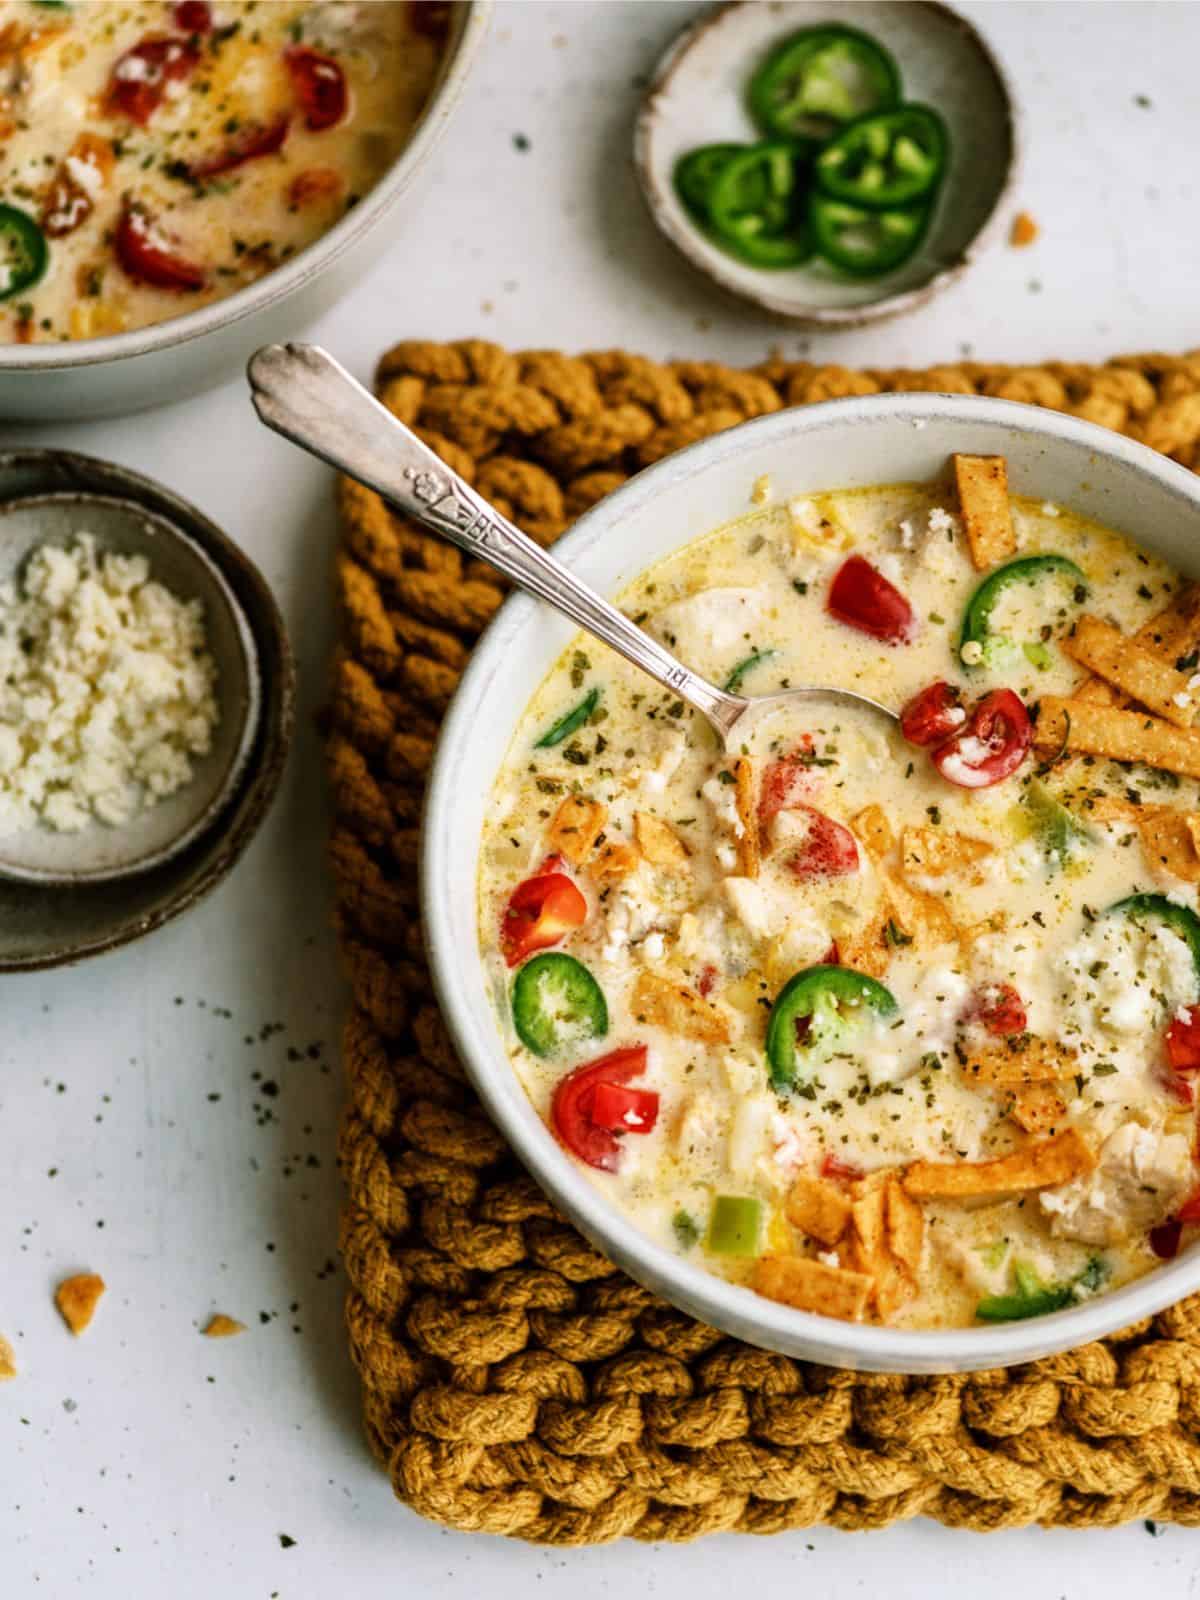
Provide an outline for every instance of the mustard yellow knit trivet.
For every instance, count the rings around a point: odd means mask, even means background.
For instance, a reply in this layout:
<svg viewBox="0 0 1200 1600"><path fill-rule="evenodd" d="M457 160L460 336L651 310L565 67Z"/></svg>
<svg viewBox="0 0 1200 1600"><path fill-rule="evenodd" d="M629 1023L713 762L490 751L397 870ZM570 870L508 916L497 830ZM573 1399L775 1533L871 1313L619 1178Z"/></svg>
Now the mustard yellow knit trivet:
<svg viewBox="0 0 1200 1600"><path fill-rule="evenodd" d="M436 727L473 643L504 593L491 571L404 523L361 487L343 482L337 579L342 617L327 747L335 810L332 844L341 945L354 995L343 1048L350 1095L339 1146L349 1193L342 1221L351 1347L362 1378L368 1436L402 1500L445 1525L564 1545L632 1538L685 1540L720 1530L766 1533L824 1522L845 1529L878 1528L918 1514L977 1531L1039 1523L1092 1528L1144 1517L1200 1525L1200 1296L1099 1344L1015 1370L942 1378L883 1377L831 1371L739 1345L671 1308L615 1270L555 1212L481 1113L432 1002L422 951L414 870L421 795ZM837 396L896 389L980 393L1039 403L1121 430L1195 468L1200 452L1200 354L1122 358L1098 367L1055 363L1028 369L968 363L919 371L870 372L775 361L746 372L707 362L659 363L617 350L572 358L552 351L512 354L485 342L398 344L379 364L381 400L535 538L546 544L632 472L691 441L762 413Z"/></svg>

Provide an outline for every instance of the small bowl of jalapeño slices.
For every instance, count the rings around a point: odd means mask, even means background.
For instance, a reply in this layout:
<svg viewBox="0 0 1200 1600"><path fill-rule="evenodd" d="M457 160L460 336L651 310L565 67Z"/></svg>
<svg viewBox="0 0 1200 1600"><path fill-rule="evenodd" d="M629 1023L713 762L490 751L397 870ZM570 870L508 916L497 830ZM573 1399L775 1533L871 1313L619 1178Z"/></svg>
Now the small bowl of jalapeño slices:
<svg viewBox="0 0 1200 1600"><path fill-rule="evenodd" d="M843 6L748 1L719 7L678 38L659 65L638 117L635 154L640 181L654 220L687 259L726 289L779 315L814 326L853 326L909 310L961 275L992 227L1016 163L1015 111L1002 71L975 29L947 6L866 0Z"/></svg>

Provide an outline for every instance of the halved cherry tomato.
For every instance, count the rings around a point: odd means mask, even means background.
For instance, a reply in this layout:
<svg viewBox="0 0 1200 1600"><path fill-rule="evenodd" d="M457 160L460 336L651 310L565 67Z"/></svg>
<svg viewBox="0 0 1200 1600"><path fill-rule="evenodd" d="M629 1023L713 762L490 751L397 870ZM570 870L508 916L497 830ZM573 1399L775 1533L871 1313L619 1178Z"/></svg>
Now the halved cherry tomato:
<svg viewBox="0 0 1200 1600"><path fill-rule="evenodd" d="M576 1068L559 1082L552 1098L551 1115L554 1131L570 1152L592 1167L611 1172L616 1170L620 1159L620 1135L600 1120L596 1106L599 1090L618 1088L645 1073L648 1047L634 1044L617 1050L595 1061ZM624 1124L627 1132L649 1132L657 1116L657 1095L650 1091L639 1091L655 1101L648 1125L636 1128ZM617 1104L610 1096L606 1102L610 1110ZM648 1104L643 1103L643 1115L648 1113Z"/></svg>
<svg viewBox="0 0 1200 1600"><path fill-rule="evenodd" d="M1190 1224L1200 1222L1200 1188L1198 1188L1180 1208L1176 1215L1178 1220L1182 1223Z"/></svg>
<svg viewBox="0 0 1200 1600"><path fill-rule="evenodd" d="M587 919L587 901L570 877L561 871L562 857L549 857L538 874L522 882L513 890L501 920L501 946L509 967L515 966L534 953L557 944Z"/></svg>
<svg viewBox="0 0 1200 1600"><path fill-rule="evenodd" d="M127 203L117 228L114 246L120 265L131 278L160 288L184 292L197 292L207 285L207 273L203 266L188 259L176 249L178 241L163 231L146 210L135 203Z"/></svg>
<svg viewBox="0 0 1200 1600"><path fill-rule="evenodd" d="M929 685L910 700L901 711L900 722L901 731L905 739L914 746L925 747L942 743L963 726L967 719L967 713L961 702L962 694L957 687L940 679Z"/></svg>
<svg viewBox="0 0 1200 1600"><path fill-rule="evenodd" d="M201 55L191 38L183 35L149 36L121 56L114 66L107 93L107 105L110 112L123 115L144 126L164 99L170 82L186 80L197 67Z"/></svg>
<svg viewBox="0 0 1200 1600"><path fill-rule="evenodd" d="M179 0L174 9L174 19L177 27L188 34L205 34L211 31L213 24L212 10L208 0Z"/></svg>
<svg viewBox="0 0 1200 1600"><path fill-rule="evenodd" d="M852 555L840 567L832 582L826 604L827 611L837 619L880 640L891 643L908 642L915 630L915 617L908 600L888 579L860 555Z"/></svg>
<svg viewBox="0 0 1200 1600"><path fill-rule="evenodd" d="M820 1170L820 1175L825 1178L843 1182L857 1181L864 1176L862 1169L850 1163L845 1162L833 1154L826 1154L823 1159Z"/></svg>
<svg viewBox="0 0 1200 1600"><path fill-rule="evenodd" d="M591 1108L591 1120L599 1127L617 1133L631 1132L646 1133L651 1131L656 1123L659 1106L659 1094L654 1091L628 1087L608 1081L601 1081L595 1088Z"/></svg>
<svg viewBox="0 0 1200 1600"><path fill-rule="evenodd" d="M1027 1029L1027 1015L1025 1006L1018 991L1010 984L993 984L983 989L977 997L971 1015L983 1025L993 1035L1002 1037L1022 1033Z"/></svg>
<svg viewBox="0 0 1200 1600"><path fill-rule="evenodd" d="M933 751L932 759L942 776L956 785L970 789L989 787L1003 780L1021 765L1032 746L1032 727L1025 707L1013 690L1001 689L987 694L978 702L965 726L953 737Z"/></svg>
<svg viewBox="0 0 1200 1600"><path fill-rule="evenodd" d="M1173 1070L1178 1073L1200 1071L1200 1007L1190 1007L1172 1020L1165 1033L1164 1042L1168 1059Z"/></svg>
<svg viewBox="0 0 1200 1600"><path fill-rule="evenodd" d="M336 60L307 46L294 46L285 51L285 60L305 115L306 126L313 131L323 131L337 124L346 114L348 103L348 89L344 72Z"/></svg>
<svg viewBox="0 0 1200 1600"><path fill-rule="evenodd" d="M1163 1222L1150 1230L1148 1241L1154 1254L1162 1260L1171 1260L1177 1255L1181 1241L1182 1221L1177 1217Z"/></svg>
<svg viewBox="0 0 1200 1600"><path fill-rule="evenodd" d="M770 761L763 770L758 809L759 825L765 828L780 811L790 809L811 798L816 791L819 781L813 771L811 759L811 738L807 735L808 749Z"/></svg>
<svg viewBox="0 0 1200 1600"><path fill-rule="evenodd" d="M791 872L801 880L844 876L858 870L859 860L857 845L853 835L845 826L812 807L805 805L795 805L788 809L802 813L808 822L808 833L787 863Z"/></svg>
<svg viewBox="0 0 1200 1600"><path fill-rule="evenodd" d="M248 126L239 130L222 149L188 165L189 174L196 179L206 179L232 170L253 159L278 152L285 142L291 119L285 114L269 124Z"/></svg>

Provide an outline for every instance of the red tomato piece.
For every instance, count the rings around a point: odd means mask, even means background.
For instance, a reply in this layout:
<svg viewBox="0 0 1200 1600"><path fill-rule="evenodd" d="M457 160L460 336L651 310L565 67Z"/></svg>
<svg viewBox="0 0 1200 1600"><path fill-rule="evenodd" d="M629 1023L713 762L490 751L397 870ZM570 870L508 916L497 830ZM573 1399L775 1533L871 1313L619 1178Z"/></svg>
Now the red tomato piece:
<svg viewBox="0 0 1200 1600"><path fill-rule="evenodd" d="M1174 1072L1192 1072L1200 1070L1200 1007L1190 1007L1180 1016L1176 1016L1166 1030L1164 1040L1167 1056Z"/></svg>
<svg viewBox="0 0 1200 1600"><path fill-rule="evenodd" d="M285 51L285 60L305 116L306 126L313 131L323 131L337 124L347 113L349 94L344 72L336 60L307 46L295 46Z"/></svg>
<svg viewBox="0 0 1200 1600"><path fill-rule="evenodd" d="M451 12L451 0L409 0L409 15L415 31L438 42L444 41L449 31Z"/></svg>
<svg viewBox="0 0 1200 1600"><path fill-rule="evenodd" d="M1162 1260L1171 1260L1177 1255L1181 1241L1182 1223L1178 1218L1172 1218L1150 1230L1148 1241L1154 1254Z"/></svg>
<svg viewBox="0 0 1200 1600"><path fill-rule="evenodd" d="M1200 1221L1200 1189L1197 1189L1182 1206L1177 1213L1177 1218L1181 1223L1192 1224Z"/></svg>
<svg viewBox="0 0 1200 1600"><path fill-rule="evenodd" d="M698 992L706 998L713 990L718 976L718 968L712 964L706 964L702 970L697 984Z"/></svg>
<svg viewBox="0 0 1200 1600"><path fill-rule="evenodd" d="M312 167L297 173L289 188L288 195L289 206L302 210L309 206L331 202L341 196L343 185L342 178L338 172L328 167Z"/></svg>
<svg viewBox="0 0 1200 1600"><path fill-rule="evenodd" d="M620 1087L643 1074L646 1068L647 1048L644 1044L618 1049L595 1061L576 1068L559 1082L552 1098L551 1117L555 1133L572 1154L594 1168L611 1172L616 1170L620 1159L620 1135L596 1120L595 1105L598 1088Z"/></svg>
<svg viewBox="0 0 1200 1600"><path fill-rule="evenodd" d="M932 760L943 777L960 787L976 789L992 786L1010 775L1022 764L1032 745L1032 728L1025 706L1013 691L1001 688L986 695L978 703L961 731L933 751Z"/></svg>
<svg viewBox="0 0 1200 1600"><path fill-rule="evenodd" d="M251 160L278 152L285 142L290 124L290 116L283 115L270 124L249 126L239 130L224 148L189 165L190 175L196 179L206 179L232 170Z"/></svg>
<svg viewBox="0 0 1200 1600"><path fill-rule="evenodd" d="M820 1175L825 1178L841 1182L850 1182L860 1180L864 1175L862 1169L853 1164L845 1162L833 1154L826 1154L821 1162Z"/></svg>
<svg viewBox="0 0 1200 1600"><path fill-rule="evenodd" d="M501 919L501 944L508 966L513 967L537 951L556 945L587 919L587 901L575 883L562 871L544 868L540 873L522 882L513 890ZM557 863L561 858L549 858Z"/></svg>
<svg viewBox="0 0 1200 1600"><path fill-rule="evenodd" d="M1192 1084L1184 1077L1172 1072L1165 1072L1162 1077L1162 1084L1164 1092L1168 1094L1183 1106L1191 1106L1194 1102L1194 1092Z"/></svg>
<svg viewBox="0 0 1200 1600"><path fill-rule="evenodd" d="M659 1106L659 1094L655 1091L628 1087L601 1080L595 1088L591 1108L591 1119L597 1126L615 1133L649 1133L656 1123Z"/></svg>
<svg viewBox="0 0 1200 1600"><path fill-rule="evenodd" d="M835 618L878 639L891 643L907 642L915 631L915 618L908 600L891 582L862 556L854 555L846 560L835 575L827 597L826 610Z"/></svg>
<svg viewBox="0 0 1200 1600"><path fill-rule="evenodd" d="M1009 984L995 984L983 989L977 997L972 1014L991 1034L1002 1037L1022 1033L1027 1029L1027 1013L1019 992Z"/></svg>
<svg viewBox="0 0 1200 1600"><path fill-rule="evenodd" d="M859 865L857 844L849 829L816 809L805 805L796 805L789 809L803 813L809 824L808 834L788 860L789 869L801 880L844 876L857 870Z"/></svg>
<svg viewBox="0 0 1200 1600"><path fill-rule="evenodd" d="M840 965L840 953L838 943L834 939L821 959L821 965Z"/></svg>
<svg viewBox="0 0 1200 1600"><path fill-rule="evenodd" d="M929 685L910 700L900 713L900 725L902 734L909 743L919 747L924 747L943 743L967 722L967 713L961 702L961 691L955 686L940 680Z"/></svg>
<svg viewBox="0 0 1200 1600"><path fill-rule="evenodd" d="M133 279L156 287L182 292L195 292L203 289L207 282L207 272L203 266L187 258L177 249L178 241L161 229L145 209L135 204L127 204L118 225L115 240L115 252L122 268Z"/></svg>
<svg viewBox="0 0 1200 1600"><path fill-rule="evenodd" d="M165 98L169 83L186 80L193 73L200 59L200 53L190 37L179 35L148 37L120 57L113 70L107 93L107 105L111 113L123 115L144 126Z"/></svg>
<svg viewBox="0 0 1200 1600"><path fill-rule="evenodd" d="M761 785L758 812L760 826L765 828L780 811L799 806L816 792L820 782L812 770L811 751L811 739L806 736L808 748L771 761L764 767Z"/></svg>
<svg viewBox="0 0 1200 1600"><path fill-rule="evenodd" d="M188 34L206 34L212 30L213 24L212 10L208 0L179 0L174 9L174 19L177 27Z"/></svg>

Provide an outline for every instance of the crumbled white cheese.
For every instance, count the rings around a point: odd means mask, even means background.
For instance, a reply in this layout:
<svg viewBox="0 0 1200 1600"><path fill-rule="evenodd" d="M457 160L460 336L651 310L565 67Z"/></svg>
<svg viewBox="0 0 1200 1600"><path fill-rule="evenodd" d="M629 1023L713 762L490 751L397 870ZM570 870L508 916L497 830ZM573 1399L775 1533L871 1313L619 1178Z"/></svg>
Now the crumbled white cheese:
<svg viewBox="0 0 1200 1600"><path fill-rule="evenodd" d="M42 546L29 557L19 594L12 583L0 586L0 831L16 831L42 822L61 831L77 831L94 818L115 826L128 822L140 809L174 793L193 776L193 758L207 753L219 715L215 696L216 668L208 650L201 602L181 600L151 578L145 557L98 553L93 536L82 532L71 547Z"/></svg>
<svg viewBox="0 0 1200 1600"><path fill-rule="evenodd" d="M665 937L660 931L653 931L645 937L642 943L642 950L647 960L654 961L661 960L665 952Z"/></svg>
<svg viewBox="0 0 1200 1600"><path fill-rule="evenodd" d="M1189 1142L1183 1134L1161 1134L1131 1122L1114 1132L1103 1144L1098 1165L1092 1173L1039 1194L1040 1207L1050 1216L1052 1233L1096 1245L1114 1244L1136 1232L1144 1232L1173 1211L1192 1183L1192 1163Z"/></svg>
<svg viewBox="0 0 1200 1600"><path fill-rule="evenodd" d="M1046 501L1041 504L1041 513L1047 517L1056 518L1060 516L1060 509L1056 504Z"/></svg>
<svg viewBox="0 0 1200 1600"><path fill-rule="evenodd" d="M1176 693L1172 697L1173 704L1179 708L1185 710L1190 708L1192 704L1191 698L1189 694L1181 691Z"/></svg>

